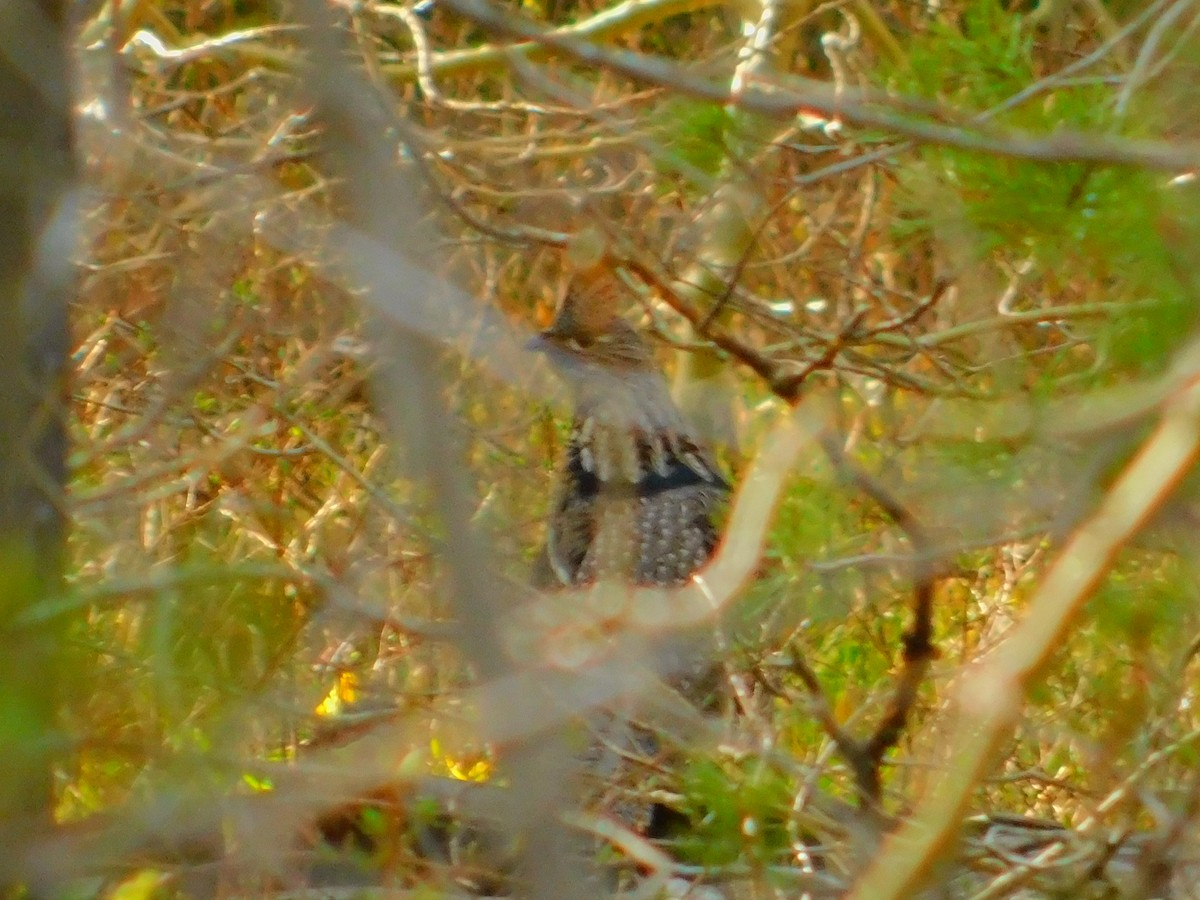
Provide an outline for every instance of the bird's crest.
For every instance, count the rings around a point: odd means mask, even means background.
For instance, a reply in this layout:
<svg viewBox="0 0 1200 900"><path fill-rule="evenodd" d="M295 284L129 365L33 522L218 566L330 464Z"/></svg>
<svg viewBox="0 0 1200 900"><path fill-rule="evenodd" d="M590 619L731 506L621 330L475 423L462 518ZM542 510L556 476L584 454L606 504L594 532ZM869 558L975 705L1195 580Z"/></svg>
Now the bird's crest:
<svg viewBox="0 0 1200 900"><path fill-rule="evenodd" d="M548 330L550 334L576 339L586 343L610 330L618 317L619 287L614 274L597 265L573 274Z"/></svg>

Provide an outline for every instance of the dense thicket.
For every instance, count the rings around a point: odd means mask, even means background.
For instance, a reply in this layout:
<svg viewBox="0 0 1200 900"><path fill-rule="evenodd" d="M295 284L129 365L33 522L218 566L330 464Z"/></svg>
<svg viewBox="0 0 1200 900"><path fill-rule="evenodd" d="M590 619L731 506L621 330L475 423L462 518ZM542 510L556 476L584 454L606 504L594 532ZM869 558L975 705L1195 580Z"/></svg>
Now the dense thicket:
<svg viewBox="0 0 1200 900"><path fill-rule="evenodd" d="M537 742L583 708L653 689L649 678L620 681L604 653L663 636L655 601L719 628L731 703L675 724L676 754L643 785L686 821L663 847L576 815L569 824L639 860L643 876L739 885L760 895L906 896L931 877L956 896L1185 896L1197 864L1196 557L1196 262L1195 8L1186 3L811 3L713 5L705 0L639 0L607 8L575 3L275 4L179 2L105 4L82 24L77 43L80 154L88 185L71 376L68 586L24 615L63 630L69 689L57 708L56 829L12 857L79 889L203 897L366 880L395 889L500 889L440 841L463 819L539 822L532 786L559 770ZM519 347L549 317L575 247L589 246L626 286L624 315L657 341L680 400L744 487L728 517L738 531L714 564L703 616L693 592L596 609L584 597L535 597L525 579L543 535L551 473L566 431L557 382ZM530 883L545 888L572 870L524 855Z"/></svg>

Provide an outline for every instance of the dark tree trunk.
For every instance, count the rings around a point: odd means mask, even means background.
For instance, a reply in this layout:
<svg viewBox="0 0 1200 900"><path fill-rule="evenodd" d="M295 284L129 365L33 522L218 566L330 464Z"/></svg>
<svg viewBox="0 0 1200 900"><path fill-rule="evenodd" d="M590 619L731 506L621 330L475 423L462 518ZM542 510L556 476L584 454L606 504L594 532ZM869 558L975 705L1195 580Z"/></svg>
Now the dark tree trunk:
<svg viewBox="0 0 1200 900"><path fill-rule="evenodd" d="M52 756L55 751L55 695L60 673L61 643L54 620L30 614L35 606L59 591L63 560L65 455L64 380L68 343L67 306L73 288L72 259L75 246L69 33L66 5L56 0L6 0L7 13L0 27L0 642L0 884L25 879L22 850L27 837L49 823L53 807Z"/></svg>

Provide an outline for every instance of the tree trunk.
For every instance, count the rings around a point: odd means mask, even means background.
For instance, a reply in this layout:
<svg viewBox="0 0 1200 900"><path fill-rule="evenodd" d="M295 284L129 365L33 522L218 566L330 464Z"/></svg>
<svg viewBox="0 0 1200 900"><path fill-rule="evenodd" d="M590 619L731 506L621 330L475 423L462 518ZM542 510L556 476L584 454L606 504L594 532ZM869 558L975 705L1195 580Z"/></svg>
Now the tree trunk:
<svg viewBox="0 0 1200 900"><path fill-rule="evenodd" d="M75 248L71 98L68 59L69 38L66 5L55 0L8 0L0 27L0 260L0 630L0 843L0 884L26 879L21 849L29 836L50 822L53 809L52 756L60 742L55 739L55 693L60 667L61 644L54 619L30 614L39 603L59 592L63 561L65 456L64 377L68 346L67 307L73 286L72 259Z"/></svg>

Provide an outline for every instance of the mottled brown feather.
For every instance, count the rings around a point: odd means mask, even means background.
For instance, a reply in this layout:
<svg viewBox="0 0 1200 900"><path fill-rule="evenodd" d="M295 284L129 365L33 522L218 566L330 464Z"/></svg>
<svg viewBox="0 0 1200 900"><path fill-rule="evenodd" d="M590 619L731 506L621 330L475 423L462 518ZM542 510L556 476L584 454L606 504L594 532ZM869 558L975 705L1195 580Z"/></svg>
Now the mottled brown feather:
<svg viewBox="0 0 1200 900"><path fill-rule="evenodd" d="M645 586L673 586L685 582L711 558L719 539L713 516L730 490L710 452L680 414L651 350L635 329L617 315L616 279L594 271L574 277L552 323L535 342L572 389L575 405L572 428L558 476L545 549L534 582L541 588L581 586L608 579ZM627 721L617 710L593 710L586 720L596 735L582 759L583 768L598 785L592 801L630 827L646 829L652 817L653 805L628 795L634 772L626 758L654 757L660 748L654 734ZM661 662L675 688L702 704L712 688L712 667L705 649L687 637L676 643L664 642Z"/></svg>
<svg viewBox="0 0 1200 900"><path fill-rule="evenodd" d="M710 558L719 539L712 517L729 490L710 453L685 422L647 344L633 328L616 314L615 280L591 273L573 278L552 324L540 336L539 345L571 387L577 407L550 519L547 546L549 568L560 585L582 585L607 577L642 585L674 585L684 582Z"/></svg>

